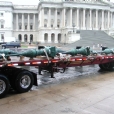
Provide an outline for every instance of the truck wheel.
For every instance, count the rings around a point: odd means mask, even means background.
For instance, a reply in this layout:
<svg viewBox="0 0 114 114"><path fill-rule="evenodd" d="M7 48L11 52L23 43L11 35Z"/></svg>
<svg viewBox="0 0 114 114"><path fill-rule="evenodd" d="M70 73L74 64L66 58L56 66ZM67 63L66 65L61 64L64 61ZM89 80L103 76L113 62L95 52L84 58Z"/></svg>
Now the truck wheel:
<svg viewBox="0 0 114 114"><path fill-rule="evenodd" d="M15 81L16 89L19 93L27 92L28 91L32 88L34 81L33 75L28 71L22 71L24 72L20 72L17 76Z"/></svg>
<svg viewBox="0 0 114 114"><path fill-rule="evenodd" d="M109 70L107 71L113 70L114 64L114 63L110 62L110 63L99 64L99 67L103 70Z"/></svg>
<svg viewBox="0 0 114 114"><path fill-rule="evenodd" d="M8 92L10 87L9 80L7 79L8 78L3 75L0 75L0 98L3 98Z"/></svg>
<svg viewBox="0 0 114 114"><path fill-rule="evenodd" d="M100 69L105 70L102 64L99 64Z"/></svg>

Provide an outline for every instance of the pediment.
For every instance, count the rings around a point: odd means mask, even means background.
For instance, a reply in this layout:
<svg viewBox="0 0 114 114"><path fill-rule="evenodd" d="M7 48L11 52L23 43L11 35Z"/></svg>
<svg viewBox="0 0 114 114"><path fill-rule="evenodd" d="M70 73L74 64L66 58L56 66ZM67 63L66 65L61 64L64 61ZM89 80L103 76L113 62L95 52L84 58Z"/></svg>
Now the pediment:
<svg viewBox="0 0 114 114"><path fill-rule="evenodd" d="M110 1L106 0L94 0L95 2L95 3L103 5L112 5L112 3Z"/></svg>
<svg viewBox="0 0 114 114"><path fill-rule="evenodd" d="M112 3L108 1L106 3L106 0L64 0L64 2L75 2L80 3L91 4L95 4L106 5L110 5Z"/></svg>

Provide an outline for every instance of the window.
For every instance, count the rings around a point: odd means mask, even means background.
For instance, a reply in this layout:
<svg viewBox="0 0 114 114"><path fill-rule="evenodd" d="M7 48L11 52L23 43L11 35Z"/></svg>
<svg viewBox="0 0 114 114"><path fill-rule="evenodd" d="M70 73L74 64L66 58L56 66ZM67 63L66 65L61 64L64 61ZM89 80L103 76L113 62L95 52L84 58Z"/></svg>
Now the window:
<svg viewBox="0 0 114 114"><path fill-rule="evenodd" d="M20 31L22 28L22 26L20 24L19 27Z"/></svg>
<svg viewBox="0 0 114 114"><path fill-rule="evenodd" d="M30 15L30 19L33 19L32 15L31 17Z"/></svg>
<svg viewBox="0 0 114 114"><path fill-rule="evenodd" d="M44 14L47 14L47 11L45 9Z"/></svg>
<svg viewBox="0 0 114 114"><path fill-rule="evenodd" d="M4 24L2 22L1 24L1 28L4 28Z"/></svg>
<svg viewBox="0 0 114 114"><path fill-rule="evenodd" d="M54 15L55 12L53 11L51 11L51 15Z"/></svg>
<svg viewBox="0 0 114 114"><path fill-rule="evenodd" d="M4 40L4 34L1 34L1 40Z"/></svg>
<svg viewBox="0 0 114 114"><path fill-rule="evenodd" d="M53 25L50 26L53 28Z"/></svg>
<svg viewBox="0 0 114 114"><path fill-rule="evenodd" d="M60 12L57 12L58 15L60 15Z"/></svg>
<svg viewBox="0 0 114 114"><path fill-rule="evenodd" d="M26 19L29 17L25 16L25 20Z"/></svg>
<svg viewBox="0 0 114 114"><path fill-rule="evenodd" d="M60 23L60 19L57 19L57 22Z"/></svg>
<svg viewBox="0 0 114 114"><path fill-rule="evenodd" d="M61 26L57 25L58 28Z"/></svg>
<svg viewBox="0 0 114 114"><path fill-rule="evenodd" d="M25 30L27 30L27 25L25 25Z"/></svg>
<svg viewBox="0 0 114 114"><path fill-rule="evenodd" d="M44 22L47 23L47 19L44 19Z"/></svg>
<svg viewBox="0 0 114 114"><path fill-rule="evenodd" d="M44 27L47 27L47 24L44 24Z"/></svg>
<svg viewBox="0 0 114 114"><path fill-rule="evenodd" d="M0 13L0 16L3 16L3 13Z"/></svg>
<svg viewBox="0 0 114 114"><path fill-rule="evenodd" d="M51 23L54 23L54 21L55 20L51 19Z"/></svg>
<svg viewBox="0 0 114 114"><path fill-rule="evenodd" d="M30 25L30 30L34 29L33 28L33 25Z"/></svg>
<svg viewBox="0 0 114 114"><path fill-rule="evenodd" d="M22 19L22 16L17 15L20 17L17 18Z"/></svg>

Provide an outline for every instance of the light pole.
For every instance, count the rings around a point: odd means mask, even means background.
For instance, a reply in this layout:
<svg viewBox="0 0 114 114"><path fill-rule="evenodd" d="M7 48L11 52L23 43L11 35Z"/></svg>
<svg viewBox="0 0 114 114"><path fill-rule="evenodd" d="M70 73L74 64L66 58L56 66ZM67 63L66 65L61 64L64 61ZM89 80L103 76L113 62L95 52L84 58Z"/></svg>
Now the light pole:
<svg viewBox="0 0 114 114"><path fill-rule="evenodd" d="M73 26L73 32L74 34L74 29L75 25L74 22L72 26Z"/></svg>

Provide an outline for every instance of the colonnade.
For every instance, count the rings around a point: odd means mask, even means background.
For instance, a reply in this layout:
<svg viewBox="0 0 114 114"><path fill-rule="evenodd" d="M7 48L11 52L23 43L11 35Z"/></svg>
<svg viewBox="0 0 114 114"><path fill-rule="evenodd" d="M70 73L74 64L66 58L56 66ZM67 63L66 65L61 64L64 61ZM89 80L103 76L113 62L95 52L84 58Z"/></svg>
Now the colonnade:
<svg viewBox="0 0 114 114"><path fill-rule="evenodd" d="M17 14L19 13L16 13L16 30L19 30L19 24L21 24L22 28L20 29L25 30L25 27L23 26L27 25L27 30L30 30L30 25L31 25L34 27L31 29L35 30L35 26L36 22L35 23L36 14L31 14L32 16L32 24L30 21L30 14L28 12L27 16L28 14L27 21L26 23L25 21L25 17L24 13L20 14L22 13ZM21 15L21 23L19 20L19 15ZM26 14L26 13L25 12L25 14Z"/></svg>
<svg viewBox="0 0 114 114"><path fill-rule="evenodd" d="M83 29L90 29L88 30L97 29L95 30L103 29L101 30L112 28L113 24L113 12L112 12L109 10L94 9L78 8L65 8L59 9L61 8L56 9L58 8L52 9L53 8L48 8L47 15L47 27L50 27L51 25L51 19L55 20L54 21L54 27L57 27L58 21L59 18L60 22L60 27L72 27L74 22L76 28ZM45 14L44 15L45 8L43 8L41 9L41 13L40 26L38 27L43 27L44 25L44 21L46 17L44 16ZM54 18L52 18L52 16L51 11L54 10ZM58 10L60 13L60 18L57 14Z"/></svg>

